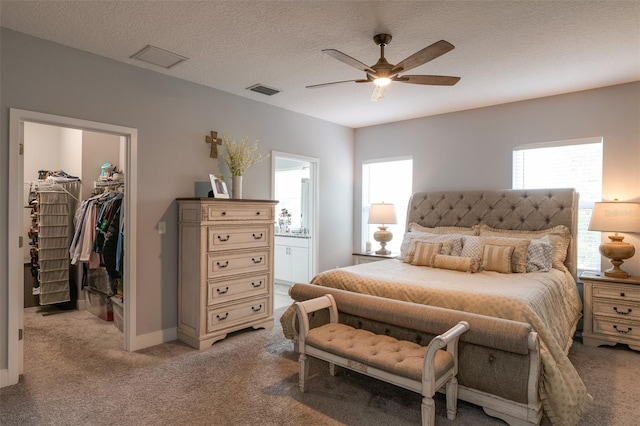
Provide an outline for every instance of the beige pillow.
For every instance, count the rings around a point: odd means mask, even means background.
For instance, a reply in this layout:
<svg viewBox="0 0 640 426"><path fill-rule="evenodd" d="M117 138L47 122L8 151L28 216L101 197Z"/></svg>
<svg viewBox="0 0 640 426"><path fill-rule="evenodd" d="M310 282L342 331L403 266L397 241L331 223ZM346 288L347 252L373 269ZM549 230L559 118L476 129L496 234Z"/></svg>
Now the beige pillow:
<svg viewBox="0 0 640 426"><path fill-rule="evenodd" d="M413 255L413 251L415 251L415 242L416 240L431 242L451 242L452 246L451 247L450 252L442 252L441 254L459 255L462 250L461 235L442 235L419 232L408 232L404 234L400 250L400 259L407 263L411 263Z"/></svg>
<svg viewBox="0 0 640 426"><path fill-rule="evenodd" d="M486 244L483 246L482 265L482 269L486 271L493 271L501 273L512 273L512 256L515 250L515 246L505 245L498 245Z"/></svg>
<svg viewBox="0 0 640 426"><path fill-rule="evenodd" d="M433 265L433 258L439 253L443 246L442 242L435 243L422 241L417 241L415 245L415 250L411 264L418 266L429 266L429 267Z"/></svg>
<svg viewBox="0 0 640 426"><path fill-rule="evenodd" d="M418 224L414 222L409 224L408 231L426 232L434 234L450 234L471 235L478 236L479 230L475 228L461 227L452 226L430 227L425 227Z"/></svg>
<svg viewBox="0 0 640 426"><path fill-rule="evenodd" d="M530 244L530 240L526 239L507 238L489 237L480 237L480 246L481 248L480 253L484 256L485 252L484 247L485 245L508 246L514 247L513 253L511 257L512 267L511 272L518 273L525 273L527 265L527 256L528 248Z"/></svg>
<svg viewBox="0 0 640 426"><path fill-rule="evenodd" d="M478 258L467 257L451 256L446 255L436 254L433 260L433 267L437 268L446 269L457 271L474 273L478 271L479 267L479 263Z"/></svg>
<svg viewBox="0 0 640 426"><path fill-rule="evenodd" d="M493 228L487 225L479 225L480 236L492 236L516 238L534 239L538 239L546 235L549 236L551 246L553 247L553 257L552 264L553 268L565 271L568 270L564 264L566 258L568 248L572 238L569 228L563 225L558 225L548 229L536 231L512 230L506 230Z"/></svg>

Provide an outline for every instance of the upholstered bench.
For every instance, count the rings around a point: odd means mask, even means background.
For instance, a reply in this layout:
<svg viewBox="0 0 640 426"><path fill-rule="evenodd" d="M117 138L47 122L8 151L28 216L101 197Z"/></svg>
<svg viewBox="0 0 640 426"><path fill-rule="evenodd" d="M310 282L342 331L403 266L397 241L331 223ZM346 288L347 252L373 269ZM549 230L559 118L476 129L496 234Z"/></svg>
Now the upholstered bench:
<svg viewBox="0 0 640 426"><path fill-rule="evenodd" d="M306 383L308 376L308 366L307 355L329 362L331 376L336 374L336 365L344 367L419 393L423 396L421 408L422 414L422 426L435 424L435 408L433 397L436 391L446 384L447 417L451 420L455 419L457 407L457 348L460 335L469 329L468 322L462 321L442 334L432 339L428 346L424 347L412 342L405 341L355 328L338 322L338 311L333 296L327 295L295 303L299 325L299 385L302 392L306 392ZM323 309L329 309L329 323L309 329L309 314Z"/></svg>

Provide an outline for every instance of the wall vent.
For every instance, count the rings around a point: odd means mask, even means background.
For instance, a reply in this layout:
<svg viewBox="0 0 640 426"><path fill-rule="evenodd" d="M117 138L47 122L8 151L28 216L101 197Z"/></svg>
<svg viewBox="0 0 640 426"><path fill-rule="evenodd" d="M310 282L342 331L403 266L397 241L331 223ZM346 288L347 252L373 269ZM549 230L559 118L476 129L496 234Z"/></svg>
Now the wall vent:
<svg viewBox="0 0 640 426"><path fill-rule="evenodd" d="M280 90L268 87L264 85L260 84L256 84L251 86L247 87L247 90L249 90L269 96L271 96L281 92Z"/></svg>
<svg viewBox="0 0 640 426"><path fill-rule="evenodd" d="M136 59L162 67L166 69L169 69L189 59L188 58L148 44L147 46L129 58Z"/></svg>

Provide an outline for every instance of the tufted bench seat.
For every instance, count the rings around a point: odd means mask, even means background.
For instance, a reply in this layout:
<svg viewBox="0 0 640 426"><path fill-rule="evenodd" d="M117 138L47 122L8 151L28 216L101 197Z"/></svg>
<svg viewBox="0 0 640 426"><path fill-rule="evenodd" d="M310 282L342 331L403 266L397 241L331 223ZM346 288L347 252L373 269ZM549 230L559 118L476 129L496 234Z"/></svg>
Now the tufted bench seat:
<svg viewBox="0 0 640 426"><path fill-rule="evenodd" d="M307 355L329 362L331 376L336 374L335 365L341 366L422 394L422 425L433 425L435 421L435 408L432 396L446 383L447 417L451 420L455 419L457 406L457 349L459 337L469 328L468 323L462 321L444 333L432 339L427 348L411 342L396 339L386 335L378 335L366 330L358 329L338 322L338 312L333 296L327 295L295 303L299 325L299 384L301 391L305 393L308 374ZM329 308L330 322L309 330L308 315L313 312Z"/></svg>

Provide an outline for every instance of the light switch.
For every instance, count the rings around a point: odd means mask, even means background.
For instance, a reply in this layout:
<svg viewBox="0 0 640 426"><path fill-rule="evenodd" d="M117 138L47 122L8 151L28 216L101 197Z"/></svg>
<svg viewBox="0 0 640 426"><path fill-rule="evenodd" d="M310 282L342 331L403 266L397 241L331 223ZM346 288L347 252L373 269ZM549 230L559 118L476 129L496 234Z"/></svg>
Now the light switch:
<svg viewBox="0 0 640 426"><path fill-rule="evenodd" d="M160 235L166 234L166 222L159 222L157 227L158 231L158 234L162 234Z"/></svg>

